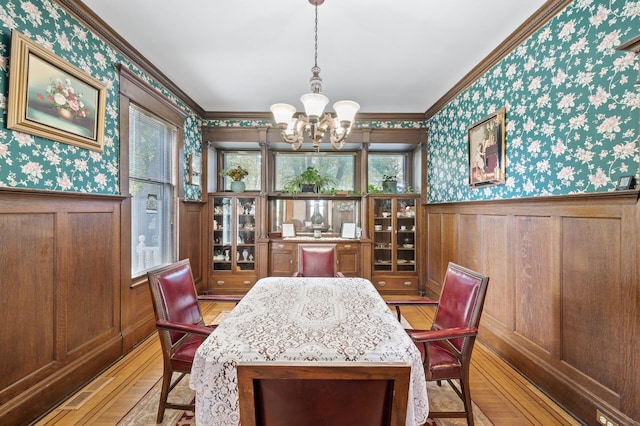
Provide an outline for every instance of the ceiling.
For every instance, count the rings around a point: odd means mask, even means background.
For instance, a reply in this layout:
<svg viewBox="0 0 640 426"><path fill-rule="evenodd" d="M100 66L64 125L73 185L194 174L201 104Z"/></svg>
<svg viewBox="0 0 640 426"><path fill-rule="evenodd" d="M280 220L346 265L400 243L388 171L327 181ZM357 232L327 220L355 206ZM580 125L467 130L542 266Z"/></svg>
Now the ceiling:
<svg viewBox="0 0 640 426"><path fill-rule="evenodd" d="M86 5L207 112L267 111L272 103L281 102L289 103L301 109L300 96L309 91L309 80L314 60L314 7L306 0L191 0L179 2L172 0L82 0ZM326 0L318 9L318 63L323 81L323 93L333 102L344 99L356 100L365 113L424 113L546 2L543 0Z"/></svg>

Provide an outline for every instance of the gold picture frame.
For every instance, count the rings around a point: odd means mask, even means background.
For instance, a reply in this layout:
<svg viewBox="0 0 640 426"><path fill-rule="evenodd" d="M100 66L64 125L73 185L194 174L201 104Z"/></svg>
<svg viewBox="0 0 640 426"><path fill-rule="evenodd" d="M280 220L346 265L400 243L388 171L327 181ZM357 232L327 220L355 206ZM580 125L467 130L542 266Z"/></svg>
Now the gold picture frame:
<svg viewBox="0 0 640 426"><path fill-rule="evenodd" d="M505 184L505 153L506 149L505 136L505 124L506 108L504 107L468 127L467 132L468 144L469 186L473 188L496 185Z"/></svg>
<svg viewBox="0 0 640 426"><path fill-rule="evenodd" d="M32 41L14 29L12 35L10 63L10 74L7 117L7 128L37 136L99 152L103 152L106 100L106 86L82 70L70 64Z"/></svg>

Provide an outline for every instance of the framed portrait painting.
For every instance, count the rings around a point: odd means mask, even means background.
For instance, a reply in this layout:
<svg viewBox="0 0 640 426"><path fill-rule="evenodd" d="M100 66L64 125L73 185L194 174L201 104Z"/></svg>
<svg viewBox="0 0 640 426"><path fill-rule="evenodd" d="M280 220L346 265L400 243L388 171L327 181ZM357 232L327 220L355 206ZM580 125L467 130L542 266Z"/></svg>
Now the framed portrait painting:
<svg viewBox="0 0 640 426"><path fill-rule="evenodd" d="M505 184L505 121L506 107L499 110L468 127L467 132L469 160L469 186L474 188L485 186Z"/></svg>
<svg viewBox="0 0 640 426"><path fill-rule="evenodd" d="M106 86L82 70L71 65L13 29L12 34L9 90L7 114L7 127L14 130L96 151L103 152L106 99Z"/></svg>

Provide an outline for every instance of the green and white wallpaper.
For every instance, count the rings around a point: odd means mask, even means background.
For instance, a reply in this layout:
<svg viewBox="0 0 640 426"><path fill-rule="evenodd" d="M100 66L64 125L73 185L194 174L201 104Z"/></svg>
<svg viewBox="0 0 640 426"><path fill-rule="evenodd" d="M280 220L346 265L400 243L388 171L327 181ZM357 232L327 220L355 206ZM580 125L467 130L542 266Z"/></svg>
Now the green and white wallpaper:
<svg viewBox="0 0 640 426"><path fill-rule="evenodd" d="M638 175L638 137L640 89L633 86L638 77L638 61L632 53L615 50L616 46L640 35L640 1L618 0L578 0L573 2L429 120L428 202L433 203L613 191L619 177L625 175ZM473 189L468 187L468 156L467 127L506 105L506 185Z"/></svg>
<svg viewBox="0 0 640 426"><path fill-rule="evenodd" d="M201 120L187 107L133 65L125 58L76 20L55 2L46 0L14 1L0 0L0 20L3 24L0 39L0 107L2 111L0 130L0 186L9 187L87 193L119 194L118 177L119 173L118 104L118 74L114 64L122 64L156 89L186 113L183 165L189 153L201 152ZM100 153L6 129L6 111L7 105L11 35L13 28L45 48L106 84L108 89L106 115L104 152ZM185 184L185 199L201 199L200 187Z"/></svg>
<svg viewBox="0 0 640 426"><path fill-rule="evenodd" d="M384 122L356 123L360 126L399 128L421 126L429 127L428 202L432 203L612 191L620 175L638 175L638 132L640 93L636 86L638 60L632 53L615 50L616 46L640 34L640 1L618 0L576 0L425 123ZM121 63L186 112L184 162L188 154L200 152L202 119L51 0L10 1L0 0L0 20L3 24L0 36L0 106L3 110L0 129L0 186L75 192L118 194L119 152L118 127L118 77L114 64ZM105 83L108 89L104 153L99 153L6 129L9 57L12 28ZM506 185L472 189L468 187L467 127L504 106L506 110ZM200 187L185 184L185 200L201 200ZM215 126L253 126L256 122L239 120L232 122L206 122Z"/></svg>

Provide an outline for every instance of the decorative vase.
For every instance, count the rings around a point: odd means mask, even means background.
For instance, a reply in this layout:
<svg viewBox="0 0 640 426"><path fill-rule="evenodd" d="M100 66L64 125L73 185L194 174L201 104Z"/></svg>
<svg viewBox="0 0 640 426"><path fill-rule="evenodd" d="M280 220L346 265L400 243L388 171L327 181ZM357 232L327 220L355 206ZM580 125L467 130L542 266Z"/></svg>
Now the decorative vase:
<svg viewBox="0 0 640 426"><path fill-rule="evenodd" d="M247 261L249 256L249 253L247 249L245 248L242 253L243 259L245 261Z"/></svg>
<svg viewBox="0 0 640 426"><path fill-rule="evenodd" d="M65 120L69 121L73 121L74 117L73 112L70 110L62 108L60 108L59 110L58 108L58 113L59 117Z"/></svg>
<svg viewBox="0 0 640 426"><path fill-rule="evenodd" d="M226 251L225 249L225 255L224 257L225 261L229 261L230 259L229 252L228 248Z"/></svg>
<svg viewBox="0 0 640 426"><path fill-rule="evenodd" d="M244 192L245 188L245 182L241 181L232 181L230 185L231 189L232 192L236 192L236 193L240 192Z"/></svg>
<svg viewBox="0 0 640 426"><path fill-rule="evenodd" d="M318 206L315 206L315 208L314 212L310 218L313 225L319 225L323 224L324 220L324 218L320 212Z"/></svg>

